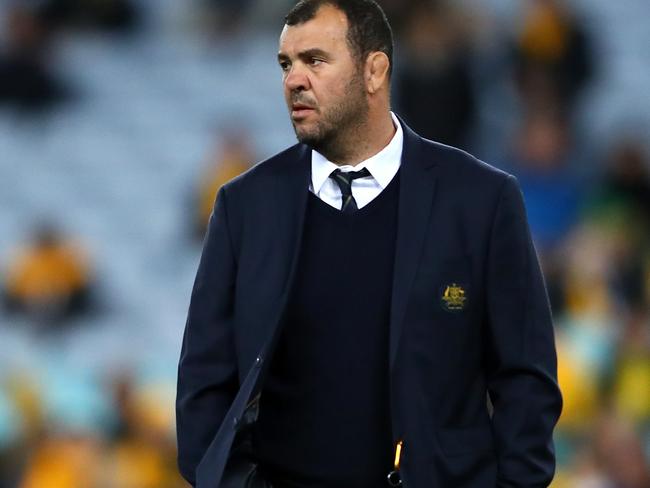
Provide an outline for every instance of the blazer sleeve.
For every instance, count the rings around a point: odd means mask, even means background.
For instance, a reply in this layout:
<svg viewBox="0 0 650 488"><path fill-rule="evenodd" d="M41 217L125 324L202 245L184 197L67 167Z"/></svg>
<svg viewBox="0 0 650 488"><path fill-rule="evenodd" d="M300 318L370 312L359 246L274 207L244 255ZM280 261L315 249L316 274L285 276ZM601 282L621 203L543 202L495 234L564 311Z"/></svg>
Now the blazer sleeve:
<svg viewBox="0 0 650 488"><path fill-rule="evenodd" d="M488 329L486 346L488 389L493 408L493 425L498 458L498 488L547 487L554 476L555 460L552 432L562 409L562 398L557 382L557 365L552 318L544 282L529 230L522 195L515 177L508 176L502 187L494 218L488 254L487 273L487 288Z"/></svg>
<svg viewBox="0 0 650 488"><path fill-rule="evenodd" d="M211 441L217 432L238 389L238 380L232 326L236 262L228 226L227 200L224 188L219 191L209 222L198 269L192 291L179 362L176 404L176 419L179 469L182 475L190 484L195 485L195 471Z"/></svg>

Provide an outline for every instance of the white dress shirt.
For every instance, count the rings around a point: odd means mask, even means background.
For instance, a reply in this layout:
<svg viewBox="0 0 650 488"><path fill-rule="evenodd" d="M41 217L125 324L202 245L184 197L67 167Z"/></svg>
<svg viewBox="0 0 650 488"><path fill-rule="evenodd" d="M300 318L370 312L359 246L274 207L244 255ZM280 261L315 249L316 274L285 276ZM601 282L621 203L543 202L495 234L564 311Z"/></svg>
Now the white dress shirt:
<svg viewBox="0 0 650 488"><path fill-rule="evenodd" d="M362 170L365 166L372 176L354 179L351 185L351 190L358 208L362 208L375 198L385 189L396 174L400 166L403 147L403 132L400 124L395 115L391 112L391 116L396 129L395 133L389 144L376 154L354 166L350 165L344 165L340 166L327 160L324 156L312 149L311 168L311 177L310 190L322 200L337 209L341 209L342 203L341 193L338 184L329 176L334 170L339 169L344 172Z"/></svg>

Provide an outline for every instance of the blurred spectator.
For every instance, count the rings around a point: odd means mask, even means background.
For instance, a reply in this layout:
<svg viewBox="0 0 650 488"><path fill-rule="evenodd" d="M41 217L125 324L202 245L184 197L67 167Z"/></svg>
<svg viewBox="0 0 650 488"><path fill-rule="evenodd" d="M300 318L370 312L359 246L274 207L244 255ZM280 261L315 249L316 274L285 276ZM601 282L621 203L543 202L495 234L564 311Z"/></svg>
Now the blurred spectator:
<svg viewBox="0 0 650 488"><path fill-rule="evenodd" d="M581 354L576 354L576 342L560 331L556 337L556 344L558 359L558 379L563 397L563 411L558 426L559 432L563 435L569 436L571 440L578 438L591 428L600 408L600 394L597 374L590 366L587 359Z"/></svg>
<svg viewBox="0 0 650 488"><path fill-rule="evenodd" d="M618 309L610 291L611 264L615 249L615 236L596 222L585 222L578 225L566 238L561 253L564 266L561 275L564 309L556 311L556 323L558 327L558 364L561 385L565 398L565 406L561 420L562 427L573 432L582 432L592 425L602 400L603 386L613 366L618 329Z"/></svg>
<svg viewBox="0 0 650 488"><path fill-rule="evenodd" d="M421 4L424 2L421 0L378 0L389 21L395 37L401 39L406 29L406 23L410 13Z"/></svg>
<svg viewBox="0 0 650 488"><path fill-rule="evenodd" d="M647 488L650 484L650 467L643 453L642 439L635 432L631 423L613 410L602 408L602 413L594 423L585 442L573 459L567 469L560 469L552 486L556 488Z"/></svg>
<svg viewBox="0 0 650 488"><path fill-rule="evenodd" d="M617 299L633 310L650 307L649 293L647 281L650 252L650 163L640 142L632 140L622 140L615 143L613 149L608 156L605 175L589 202L589 214L611 229L611 234L617 236L617 247L611 258L614 262L612 267L611 280L612 291Z"/></svg>
<svg viewBox="0 0 650 488"><path fill-rule="evenodd" d="M33 10L19 4L15 4L7 11L5 43L1 48L0 55L0 104L9 103L26 110L36 110L48 108L56 102L65 98L69 93L62 83L53 73L48 63L51 45L51 27L39 17Z"/></svg>
<svg viewBox="0 0 650 488"><path fill-rule="evenodd" d="M592 449L582 449L577 454L573 460L568 470L559 472L553 482L553 488L617 488L609 479L596 459Z"/></svg>
<svg viewBox="0 0 650 488"><path fill-rule="evenodd" d="M551 101L545 108L532 110L524 113L523 119L515 135L514 145L505 165L519 180L525 199L531 230L539 251L543 253L551 251L567 234L578 218L585 187L576 172L576 154L570 123Z"/></svg>
<svg viewBox="0 0 650 488"><path fill-rule="evenodd" d="M466 148L474 127L477 111L469 58L469 38L460 14L445 1L431 2L421 1L410 10L404 26L404 62L399 65L396 83L395 103L398 111L413 128L425 137L443 143Z"/></svg>
<svg viewBox="0 0 650 488"><path fill-rule="evenodd" d="M252 164L254 160L253 152L250 146L248 134L231 130L224 134L218 144L219 148L216 154L209 163L206 173L201 179L197 197L195 224L195 235L202 240L212 210L217 193L222 185L248 169Z"/></svg>
<svg viewBox="0 0 650 488"><path fill-rule="evenodd" d="M515 42L514 51L515 77L519 91L525 106L538 106L548 100L549 96L559 98L561 107L570 115L578 97L593 74L593 56L591 43L582 25L563 0L527 0L527 8L522 25Z"/></svg>
<svg viewBox="0 0 650 488"><path fill-rule="evenodd" d="M40 9L41 17L57 27L67 27L102 30L112 32L128 33L138 26L140 19L139 11L131 0L45 0Z"/></svg>
<svg viewBox="0 0 650 488"><path fill-rule="evenodd" d="M574 441L584 438L591 430L599 414L604 398L603 389L614 364L617 330L616 308L609 291L609 258L612 252L612 244L608 234L592 223L577 226L567 239L562 252L563 271L561 275L564 310L554 310L557 329L558 377L564 400L563 411L558 426L559 432Z"/></svg>
<svg viewBox="0 0 650 488"><path fill-rule="evenodd" d="M650 228L650 160L642 143L633 139L624 139L615 144L608 157L605 177L600 189L599 197L607 202L617 203L633 209L646 221L646 225Z"/></svg>
<svg viewBox="0 0 650 488"><path fill-rule="evenodd" d="M648 250L643 244L648 237L646 232L638 232L644 227L624 213L614 218L606 206L595 206L586 213L586 217L563 242L561 254L562 271L553 276L561 282L563 308L555 311L558 326L558 360L559 378L565 401L563 412L559 425L564 432L583 433L595 422L594 416L603 404L613 403L628 419L640 425L650 420L650 342L648 291Z"/></svg>
<svg viewBox="0 0 650 488"><path fill-rule="evenodd" d="M6 282L4 286L4 300L9 311L17 311L37 319L49 322L67 318L89 310L92 279L88 262L82 250L64 239L55 228L49 225L43 225L37 229L33 242L20 253L9 266Z"/></svg>
<svg viewBox="0 0 650 488"><path fill-rule="evenodd" d="M615 365L612 394L613 398L613 404L621 414L638 428L650 428L650 311L650 306L644 309L640 309L631 315L623 332L623 336L617 352L617 360Z"/></svg>
<svg viewBox="0 0 650 488"><path fill-rule="evenodd" d="M137 389L127 374L116 380L114 384L114 394L118 420L118 424L113 436L108 458L111 475L104 486L108 488L170 488L183 486L182 480L176 468L175 455L175 440L170 427L173 423L171 405L171 399L160 397L155 390L144 388Z"/></svg>
<svg viewBox="0 0 650 488"><path fill-rule="evenodd" d="M252 0L201 0L206 8L204 19L208 21L206 26L211 34L220 39L225 39L234 37L241 29L252 4Z"/></svg>
<svg viewBox="0 0 650 488"><path fill-rule="evenodd" d="M40 393L32 381L24 375L13 375L0 378L0 488L15 488L19 483L26 459L42 435L44 414L42 406Z"/></svg>
<svg viewBox="0 0 650 488"><path fill-rule="evenodd" d="M644 453L642 443L633 426L626 418L615 412L605 411L602 417L596 426L594 444L597 460L611 482L611 486L615 488L646 488L650 486L650 467Z"/></svg>

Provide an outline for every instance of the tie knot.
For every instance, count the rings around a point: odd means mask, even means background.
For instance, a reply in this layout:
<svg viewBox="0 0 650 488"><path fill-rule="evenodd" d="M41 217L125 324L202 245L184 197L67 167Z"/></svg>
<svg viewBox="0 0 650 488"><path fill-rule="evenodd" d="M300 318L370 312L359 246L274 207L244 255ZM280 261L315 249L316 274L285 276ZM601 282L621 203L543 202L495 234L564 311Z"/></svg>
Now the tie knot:
<svg viewBox="0 0 650 488"><path fill-rule="evenodd" d="M366 167L358 171L354 171L344 172L339 169L334 170L330 175L330 178L332 178L337 182L339 186L344 185L348 190L351 186L352 180L359 178L371 176L370 172Z"/></svg>
<svg viewBox="0 0 650 488"><path fill-rule="evenodd" d="M362 170L358 171L343 172L339 169L334 170L329 176L331 178L337 183L341 192L342 200L342 205L341 209L343 212L350 213L357 210L357 205L355 200L352 195L351 186L352 180L359 178L366 177L371 175L367 168L363 168Z"/></svg>

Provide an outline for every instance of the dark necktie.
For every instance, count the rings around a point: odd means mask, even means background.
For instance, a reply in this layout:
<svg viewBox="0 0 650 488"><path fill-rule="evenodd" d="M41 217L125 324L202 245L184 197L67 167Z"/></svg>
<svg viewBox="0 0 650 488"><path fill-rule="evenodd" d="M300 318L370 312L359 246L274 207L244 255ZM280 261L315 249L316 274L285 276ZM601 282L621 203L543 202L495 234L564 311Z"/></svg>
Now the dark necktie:
<svg viewBox="0 0 650 488"><path fill-rule="evenodd" d="M359 209L358 208L357 204L353 196L352 197L351 186L352 180L359 178L366 177L371 175L367 168L363 168L362 170L358 171L343 172L339 169L334 170L329 176L331 178L338 184L342 195L342 206L341 211L345 213L352 213Z"/></svg>

